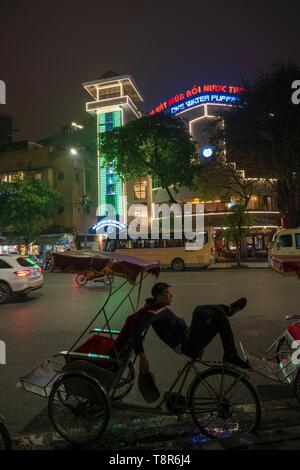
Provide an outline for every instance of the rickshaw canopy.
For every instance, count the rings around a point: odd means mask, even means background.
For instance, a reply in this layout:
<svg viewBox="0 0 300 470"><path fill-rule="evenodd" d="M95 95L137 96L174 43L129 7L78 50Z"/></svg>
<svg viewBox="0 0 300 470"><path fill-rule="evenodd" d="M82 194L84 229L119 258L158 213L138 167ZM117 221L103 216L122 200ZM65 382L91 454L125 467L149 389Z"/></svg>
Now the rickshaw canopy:
<svg viewBox="0 0 300 470"><path fill-rule="evenodd" d="M134 283L139 275L144 272L152 273L157 276L159 275L160 267L160 263L157 261L147 261L134 257L118 253L100 252L96 252L85 250L79 251L70 251L62 253L53 253L54 262L53 267L62 269L63 270L83 271L91 269L100 272L105 270L109 270L118 276L125 277L129 282Z"/></svg>

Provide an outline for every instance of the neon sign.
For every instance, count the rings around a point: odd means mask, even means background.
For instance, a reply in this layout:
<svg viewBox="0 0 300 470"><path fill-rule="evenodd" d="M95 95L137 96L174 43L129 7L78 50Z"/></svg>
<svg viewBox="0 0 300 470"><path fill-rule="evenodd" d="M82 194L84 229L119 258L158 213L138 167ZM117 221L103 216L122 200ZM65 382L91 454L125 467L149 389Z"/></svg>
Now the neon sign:
<svg viewBox="0 0 300 470"><path fill-rule="evenodd" d="M113 233L117 231L118 230L120 231L125 229L126 225L123 224L116 220L112 219L106 219L108 218L104 219L103 219L95 224L92 228L92 230L96 232L98 234Z"/></svg>
<svg viewBox="0 0 300 470"><path fill-rule="evenodd" d="M153 115L163 111L172 114L177 114L199 105L207 103L220 104L237 104L240 100L239 94L243 91L242 87L230 85L204 84L206 85L197 85L190 89L180 93L162 102L148 114Z"/></svg>
<svg viewBox="0 0 300 470"><path fill-rule="evenodd" d="M0 80L0 104L6 104L6 86L4 81Z"/></svg>

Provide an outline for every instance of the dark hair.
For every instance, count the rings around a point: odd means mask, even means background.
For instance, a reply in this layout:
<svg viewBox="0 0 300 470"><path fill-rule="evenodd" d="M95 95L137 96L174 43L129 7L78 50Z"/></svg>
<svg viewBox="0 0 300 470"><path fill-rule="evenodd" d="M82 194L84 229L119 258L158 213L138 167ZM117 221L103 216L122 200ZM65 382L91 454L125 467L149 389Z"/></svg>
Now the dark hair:
<svg viewBox="0 0 300 470"><path fill-rule="evenodd" d="M151 293L153 298L155 298L159 295L163 295L164 290L169 287L170 287L170 285L166 283L162 282L157 282L152 288Z"/></svg>

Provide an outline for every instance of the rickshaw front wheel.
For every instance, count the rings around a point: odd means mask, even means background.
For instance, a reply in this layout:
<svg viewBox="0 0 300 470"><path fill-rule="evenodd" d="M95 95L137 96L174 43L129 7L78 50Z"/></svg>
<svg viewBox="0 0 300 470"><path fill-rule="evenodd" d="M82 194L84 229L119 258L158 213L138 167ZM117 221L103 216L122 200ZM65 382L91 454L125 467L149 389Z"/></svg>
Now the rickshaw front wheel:
<svg viewBox="0 0 300 470"><path fill-rule="evenodd" d="M259 398L255 389L242 373L236 370L224 367L216 368L215 367L206 370L196 376L191 385L189 396L189 409L194 422L205 435L211 438L217 438L231 436L238 432L243 433L255 432L261 420L261 407Z"/></svg>
<svg viewBox="0 0 300 470"><path fill-rule="evenodd" d="M52 423L57 432L65 439L69 442L76 445L85 445L90 444L98 440L104 432L108 424L110 415L110 407L108 394L105 389L97 380L84 374L73 373L63 375L54 384L49 397L48 408L49 415Z"/></svg>

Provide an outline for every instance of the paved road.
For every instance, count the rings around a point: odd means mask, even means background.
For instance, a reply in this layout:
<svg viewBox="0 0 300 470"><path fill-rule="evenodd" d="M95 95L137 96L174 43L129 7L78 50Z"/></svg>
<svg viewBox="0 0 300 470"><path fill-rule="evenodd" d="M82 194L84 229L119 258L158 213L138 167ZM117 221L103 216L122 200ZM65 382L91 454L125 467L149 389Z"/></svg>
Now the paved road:
<svg viewBox="0 0 300 470"><path fill-rule="evenodd" d="M44 415L46 400L16 387L19 378L41 361L52 356L55 352L70 347L103 303L108 289L98 284L83 288L76 287L72 274L46 273L44 289L34 293L25 302L15 301L0 307L0 338L7 343L7 365L0 368L1 382L0 410L5 416L12 435L31 428L31 424L40 414ZM161 280L169 282L173 286L174 298L174 311L182 315L189 323L194 305L209 303L228 303L241 296L248 297L248 307L232 319L232 324L236 337L261 349L272 342L286 326L284 314L299 313L299 281L295 278L286 278L266 269L251 269L247 270L223 270L177 273L167 272L161 273ZM177 370L184 362L182 357L176 355L170 350L150 331L146 341L145 348L149 356L151 365L161 391L166 389L175 376ZM280 399L280 405L291 410L290 416L295 414L296 405L290 388L275 385L271 382L253 375L253 379L259 386L259 390L264 400ZM209 347L206 353L206 359L216 360L222 358L220 340L216 339ZM121 327L123 318L130 312L130 305L124 305L116 315L114 323L115 327ZM139 391L135 387L131 395L133 400L141 402ZM146 288L150 289L151 282L147 283Z"/></svg>

